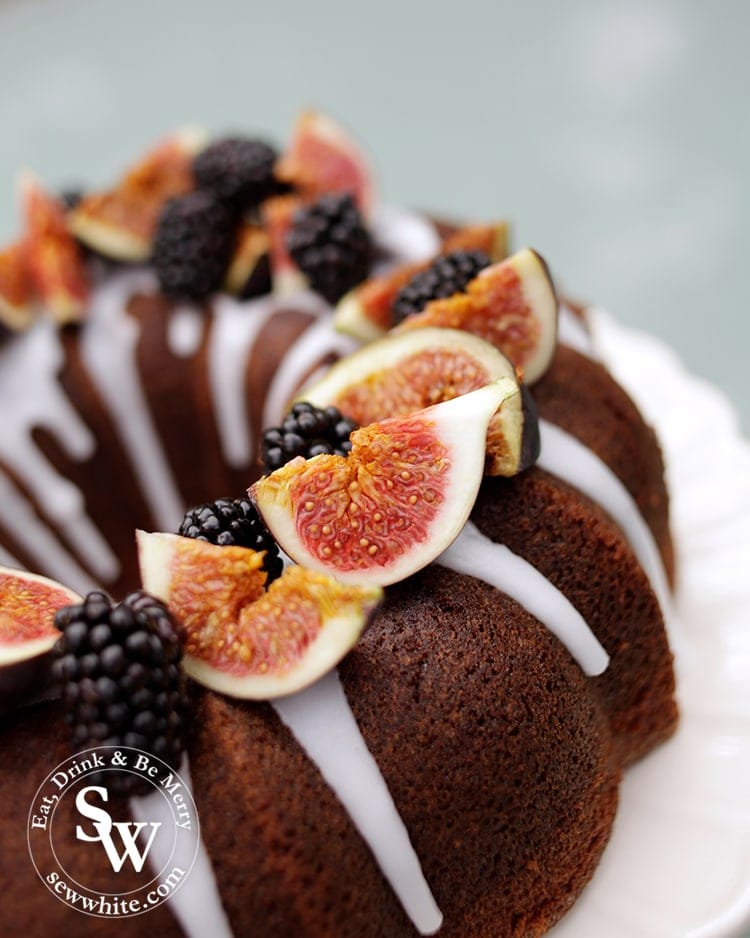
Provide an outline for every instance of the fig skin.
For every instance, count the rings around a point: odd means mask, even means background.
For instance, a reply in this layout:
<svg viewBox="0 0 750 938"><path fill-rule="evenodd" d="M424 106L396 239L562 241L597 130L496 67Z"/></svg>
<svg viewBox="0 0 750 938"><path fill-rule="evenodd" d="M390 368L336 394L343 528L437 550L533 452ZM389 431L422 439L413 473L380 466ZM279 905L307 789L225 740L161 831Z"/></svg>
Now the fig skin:
<svg viewBox="0 0 750 938"><path fill-rule="evenodd" d="M23 622L26 609L32 624L39 632L45 621L38 611L46 605L49 613L49 629L20 641L3 642L0 630L0 714L44 699L59 696L51 678L51 666L55 658L54 646L60 636L53 624L54 613L63 606L80 602L81 596L49 578L11 568L0 566L0 611L10 621ZM21 606L18 594L8 593L4 583L20 586Z"/></svg>
<svg viewBox="0 0 750 938"><path fill-rule="evenodd" d="M502 376L515 382L515 393L508 395L491 419L488 431L485 473L509 478L534 463L539 454L539 433L533 401L523 402L522 393L513 365L495 346L478 336L463 330L447 328L425 327L420 329L392 333L360 348L336 362L321 379L306 387L297 397L297 402L306 401L320 407L332 405L362 426L393 416L407 415L422 407L455 398Z"/></svg>
<svg viewBox="0 0 750 938"><path fill-rule="evenodd" d="M538 460L541 450L541 439L537 406L529 389L525 384L521 383L520 387L523 419L523 425L520 458L517 473L522 472L534 465Z"/></svg>
<svg viewBox="0 0 750 938"><path fill-rule="evenodd" d="M448 298L431 300L421 312L407 318L394 329L394 334L430 326L464 329L491 342L511 361L528 385L542 377L549 366L556 347L559 304L555 287L544 259L534 249L524 248L503 261L485 268L467 284L465 291Z"/></svg>
<svg viewBox="0 0 750 938"><path fill-rule="evenodd" d="M219 693L245 700L268 700L302 690L333 669L357 642L383 598L383 590L376 586L340 584L328 576L293 565L264 590L266 575L262 568L264 553L240 546L221 546L172 534L138 531L136 537L144 589L164 602L187 631L183 665L186 673L195 681Z"/></svg>
<svg viewBox="0 0 750 938"><path fill-rule="evenodd" d="M486 439L489 422L505 400L519 393L515 379L505 376L475 390L408 415L393 418L358 429L351 436L352 450L348 456L320 455L306 461L300 456L253 484L248 493L280 547L289 557L309 568L326 573L345 583L387 585L402 580L431 563L452 543L466 523L479 490L486 463Z"/></svg>

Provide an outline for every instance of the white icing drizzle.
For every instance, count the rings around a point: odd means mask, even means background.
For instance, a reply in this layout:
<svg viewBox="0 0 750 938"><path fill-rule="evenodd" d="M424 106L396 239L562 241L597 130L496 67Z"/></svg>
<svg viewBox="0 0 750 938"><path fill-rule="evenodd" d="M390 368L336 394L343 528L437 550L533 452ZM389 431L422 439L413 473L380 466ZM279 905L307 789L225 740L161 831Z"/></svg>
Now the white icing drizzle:
<svg viewBox="0 0 750 938"><path fill-rule="evenodd" d="M434 225L422 216L404 211L388 205L382 205L377 208L373 221L373 231L375 240L380 247L404 263L415 263L430 259L440 250L440 239Z"/></svg>
<svg viewBox="0 0 750 938"><path fill-rule="evenodd" d="M173 355L180 358L188 358L196 354L200 347L206 326L206 317L198 307L185 305L174 308L170 313L167 326L167 336L168 346Z"/></svg>
<svg viewBox="0 0 750 938"><path fill-rule="evenodd" d="M90 458L95 448L94 438L71 405L56 378L65 361L58 329L52 323L43 322L18 338L10 353L0 354L0 399L8 402L0 422L0 455L7 466L24 481L43 512L66 533L80 555L98 576L107 579L115 576L119 569L119 562L98 530L85 513L85 501L81 490L58 472L36 445L31 434L34 427L47 429L72 459L80 461Z"/></svg>
<svg viewBox="0 0 750 938"><path fill-rule="evenodd" d="M246 366L258 333L278 308L278 300L272 296L242 303L222 294L213 300L214 318L209 336L208 357L208 376L219 438L225 460L232 468L244 468L249 464L252 452L252 442L249 435L245 383Z"/></svg>
<svg viewBox="0 0 750 938"><path fill-rule="evenodd" d="M669 589L661 558L653 536L631 495L620 480L596 454L567 432L545 420L540 420L540 428L542 444L540 457L537 465L578 489L606 511L619 526L648 577L659 602L665 619L669 616L671 605Z"/></svg>
<svg viewBox="0 0 750 938"><path fill-rule="evenodd" d="M178 841L174 855L170 856L171 844L156 837L149 853L148 863L156 870L166 868L167 875L176 865L186 870L193 864L188 875L178 889L170 894L166 901L185 933L191 938L232 938L233 933L222 904L210 858L202 839L194 861L188 840ZM172 810L162 793L155 791L146 796L130 799L130 806L133 817L137 821L162 823L167 831L174 822ZM188 759L184 756L180 769L181 780L192 790Z"/></svg>
<svg viewBox="0 0 750 938"><path fill-rule="evenodd" d="M434 934L442 925L442 916L423 874L421 865L377 763L367 748L345 694L337 672L333 671L304 691L272 702L275 710L314 763L348 812L355 826L363 837L407 914L420 934Z"/></svg>
<svg viewBox="0 0 750 938"><path fill-rule="evenodd" d="M175 530L185 509L151 416L137 366L136 353L139 331L138 323L127 314L127 302L135 293L156 290L157 284L152 273L146 270L114 275L107 284L95 290L91 300L88 323L82 331L81 350L89 375L105 402L157 525L162 530Z"/></svg>
<svg viewBox="0 0 750 938"><path fill-rule="evenodd" d="M595 351L591 337L583 321L567 306L560 304L558 320L558 341L591 358L598 358Z"/></svg>
<svg viewBox="0 0 750 938"><path fill-rule="evenodd" d="M359 346L353 338L336 331L329 316L321 316L318 321L305 330L287 352L276 372L266 397L263 418L264 427L274 425L283 417L289 403L299 388L300 381L327 355L344 356Z"/></svg>
<svg viewBox="0 0 750 938"><path fill-rule="evenodd" d="M558 637L588 676L602 674L609 662L609 657L584 619L565 596L543 575L524 559L516 555L506 546L494 542L479 531L473 523L468 522L455 542L437 559L437 563L456 572L476 577L495 587L514 599Z"/></svg>
<svg viewBox="0 0 750 938"><path fill-rule="evenodd" d="M57 540L50 530L39 518L32 506L15 486L7 475L0 470L0 520L13 537L23 544L24 548L50 576L80 593L85 593L95 588L96 584Z"/></svg>

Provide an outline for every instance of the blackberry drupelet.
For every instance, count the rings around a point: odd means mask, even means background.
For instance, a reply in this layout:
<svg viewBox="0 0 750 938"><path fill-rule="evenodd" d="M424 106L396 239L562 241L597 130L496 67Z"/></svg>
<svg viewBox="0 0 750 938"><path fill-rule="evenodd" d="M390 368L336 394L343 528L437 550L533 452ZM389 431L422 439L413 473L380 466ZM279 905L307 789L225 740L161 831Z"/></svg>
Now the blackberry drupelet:
<svg viewBox="0 0 750 938"><path fill-rule="evenodd" d="M348 455L351 450L350 433L358 427L355 422L343 416L335 406L319 408L307 402L299 402L294 405L279 427L269 428L264 432L262 450L265 469L269 473L282 466L298 455L307 459L322 454Z"/></svg>
<svg viewBox="0 0 750 938"><path fill-rule="evenodd" d="M187 706L186 681L180 663L183 654L180 628L164 604L143 591L133 592L115 606L105 593L95 591L88 594L82 604L63 607L55 615L55 625L63 633L55 647L56 659L53 665L53 675L61 688L67 723L72 727L74 745L78 751L100 745L133 747L155 755L173 768L178 768L184 748ZM124 795L145 792L149 787L139 776L125 772L102 771L91 776L92 784L106 784L113 792Z"/></svg>
<svg viewBox="0 0 750 938"><path fill-rule="evenodd" d="M491 263L489 257L480 250L456 251L439 257L426 269L415 274L397 295L393 303L393 325L398 324L410 315L420 312L430 300L448 297L463 291L468 283L485 267Z"/></svg>
<svg viewBox="0 0 750 938"><path fill-rule="evenodd" d="M273 148L264 142L248 138L228 137L219 140L211 144L193 160L193 173L199 186L212 191L222 200L242 209L257 205L266 198L276 192L277 188L273 173L273 168L278 155Z"/></svg>
<svg viewBox="0 0 750 938"><path fill-rule="evenodd" d="M231 257L236 237L237 216L212 193L204 190L197 190L170 200L164 206L158 222L154 239L152 261L163 291L170 296L198 301L220 288Z"/></svg>
<svg viewBox="0 0 750 938"><path fill-rule="evenodd" d="M283 566L278 545L266 527L252 502L244 498L223 498L188 509L182 521L178 533L183 536L206 541L221 546L239 546L266 552L263 567L267 574L267 585L282 574Z"/></svg>
<svg viewBox="0 0 750 938"><path fill-rule="evenodd" d="M373 254L373 243L350 193L327 193L311 205L301 209L295 214L286 242L288 251L300 269L307 277L312 288L332 304L368 276Z"/></svg>
<svg viewBox="0 0 750 938"><path fill-rule="evenodd" d="M69 211L75 208L81 201L84 196L83 190L75 188L68 188L63 190L59 194L59 199L62 204L65 211Z"/></svg>

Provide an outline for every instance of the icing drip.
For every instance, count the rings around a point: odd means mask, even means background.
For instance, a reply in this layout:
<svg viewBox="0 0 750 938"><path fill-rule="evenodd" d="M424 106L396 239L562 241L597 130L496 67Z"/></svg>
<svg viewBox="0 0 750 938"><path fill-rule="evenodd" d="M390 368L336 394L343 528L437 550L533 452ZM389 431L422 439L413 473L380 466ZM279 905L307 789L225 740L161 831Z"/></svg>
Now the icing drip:
<svg viewBox="0 0 750 938"><path fill-rule="evenodd" d="M278 307L278 301L270 296L242 303L224 295L215 297L213 304L214 318L209 336L208 357L208 376L218 432L225 460L232 468L243 468L249 464L252 453L251 440L249 436L245 384L246 365L257 335Z"/></svg>
<svg viewBox="0 0 750 938"><path fill-rule="evenodd" d="M73 483L61 476L36 445L31 434L36 426L51 433L72 459L82 461L90 457L95 449L95 440L60 388L57 377L64 363L64 355L57 328L50 322L43 323L19 337L13 348L13 354L0 355L0 398L9 402L0 422L0 457L26 485L42 511L64 531L82 558L98 576L106 579L113 578L119 570L118 560L86 514L83 494Z"/></svg>
<svg viewBox="0 0 750 938"><path fill-rule="evenodd" d="M559 310L558 325L558 341L591 358L597 358L591 337L583 321L567 306L561 305Z"/></svg>
<svg viewBox="0 0 750 938"><path fill-rule="evenodd" d="M379 768L366 746L347 700L337 672L333 671L305 691L273 702L274 709L316 765L350 815L354 824L369 846L384 875L420 934L433 934L442 925L442 915L424 878L420 863Z"/></svg>
<svg viewBox="0 0 750 938"><path fill-rule="evenodd" d="M200 347L203 337L206 321L204 314L196 307L186 305L173 309L169 317L167 338L170 351L177 357L188 358L196 354Z"/></svg>
<svg viewBox="0 0 750 938"><path fill-rule="evenodd" d="M495 587L514 599L558 637L588 676L602 674L609 662L609 657L582 616L556 587L524 559L514 554L504 545L495 543L479 531L473 523L468 522L455 542L437 559L437 563L456 572L473 576Z"/></svg>
<svg viewBox="0 0 750 938"><path fill-rule="evenodd" d="M195 860L191 852L187 851L188 841L179 841L174 854L170 854L171 846L157 839L153 842L148 861L154 869L166 868L169 873L175 865L190 871L180 888L170 893L167 902L188 938L232 938L232 931L223 906L209 856L201 838ZM167 830L173 822L173 815L169 803L161 792L155 791L146 796L130 799L130 806L133 818L138 821L162 823ZM181 778L192 791L188 759L186 755L179 769Z"/></svg>
<svg viewBox="0 0 750 938"><path fill-rule="evenodd" d="M538 463L540 467L580 490L609 514L623 532L650 581L666 620L671 607L669 590L660 555L652 534L632 497L620 480L598 456L567 432L545 420L540 420L540 427L542 443L541 454Z"/></svg>
<svg viewBox="0 0 750 938"><path fill-rule="evenodd" d="M80 593L85 593L95 588L95 584L63 546L59 543L49 529L38 517L30 503L25 499L4 473L0 472L0 521L9 532L50 576Z"/></svg>
<svg viewBox="0 0 750 938"><path fill-rule="evenodd" d="M263 422L265 427L277 424L283 417L290 401L299 389L301 381L316 367L327 356L342 357L357 348L358 343L350 337L336 331L329 316L322 316L319 320L303 332L286 354L275 374L267 395L264 408ZM319 311L326 312L327 306Z"/></svg>
<svg viewBox="0 0 750 938"><path fill-rule="evenodd" d="M136 351L139 334L138 324L126 313L127 302L136 293L157 290L154 275L145 270L114 276L107 285L96 290L92 297L89 318L81 338L82 355L91 378L105 402L155 520L160 529L169 531L177 529L184 510L182 501L149 410L136 362Z"/></svg>
<svg viewBox="0 0 750 938"><path fill-rule="evenodd" d="M433 225L421 216L409 213L388 205L380 205L375 215L372 226L375 240L379 247L404 263L415 263L430 259L440 250L440 239ZM376 276L379 271L374 272Z"/></svg>

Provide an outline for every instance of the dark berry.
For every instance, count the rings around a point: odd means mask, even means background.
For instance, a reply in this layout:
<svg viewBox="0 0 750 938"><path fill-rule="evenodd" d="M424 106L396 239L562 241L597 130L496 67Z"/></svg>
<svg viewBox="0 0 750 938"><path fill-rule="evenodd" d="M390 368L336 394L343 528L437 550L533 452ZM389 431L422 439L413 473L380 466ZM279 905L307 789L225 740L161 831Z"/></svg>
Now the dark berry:
<svg viewBox="0 0 750 938"><path fill-rule="evenodd" d="M372 239L350 193L328 193L309 206L304 207L295 213L286 241L287 249L297 265L309 280L311 287L332 304L368 276L373 254Z"/></svg>
<svg viewBox="0 0 750 938"><path fill-rule="evenodd" d="M214 194L203 190L197 190L168 201L162 210L154 237L152 259L162 290L169 296L200 301L220 288L234 247L238 218Z"/></svg>
<svg viewBox="0 0 750 938"><path fill-rule="evenodd" d="M283 568L278 546L263 522L254 505L246 498L221 498L214 501L191 508L185 515L181 523L178 533L183 536L206 541L221 546L239 546L266 552L263 567L267 574L267 584L281 575Z"/></svg>
<svg viewBox="0 0 750 938"><path fill-rule="evenodd" d="M273 472L297 456L308 458L321 454L347 455L351 450L350 433L357 428L357 424L344 416L335 406L320 408L307 402L299 402L294 405L283 421L281 426L267 429L263 435L262 456L266 472Z"/></svg>
<svg viewBox="0 0 750 938"><path fill-rule="evenodd" d="M193 172L198 185L213 192L223 201L233 204L241 209L257 205L277 190L272 170L278 156L274 149L262 141L247 138L229 137L214 142L201 152L193 161Z"/></svg>
<svg viewBox="0 0 750 938"><path fill-rule="evenodd" d="M80 203L84 196L83 190L78 188L66 188L59 193L59 199L66 211L70 211L73 209Z"/></svg>
<svg viewBox="0 0 750 938"><path fill-rule="evenodd" d="M66 722L72 727L73 743L80 749L105 742L109 745L133 746L155 754L154 743L166 735L166 744L158 744L172 768L177 768L184 745L183 735L187 708L185 677L178 663L182 654L180 629L163 603L142 592L130 594L121 604L114 606L105 593L89 593L82 605L66 607L54 619L63 632L55 648L54 674L61 687ZM105 781L118 794L131 794L146 790L142 779L134 774L107 772Z"/></svg>
<svg viewBox="0 0 750 938"><path fill-rule="evenodd" d="M455 251L439 257L426 269L415 274L397 295L393 303L393 323L397 324L407 317L421 311L431 300L448 297L464 290L466 286L482 269L490 264L490 258L480 250L472 251Z"/></svg>

